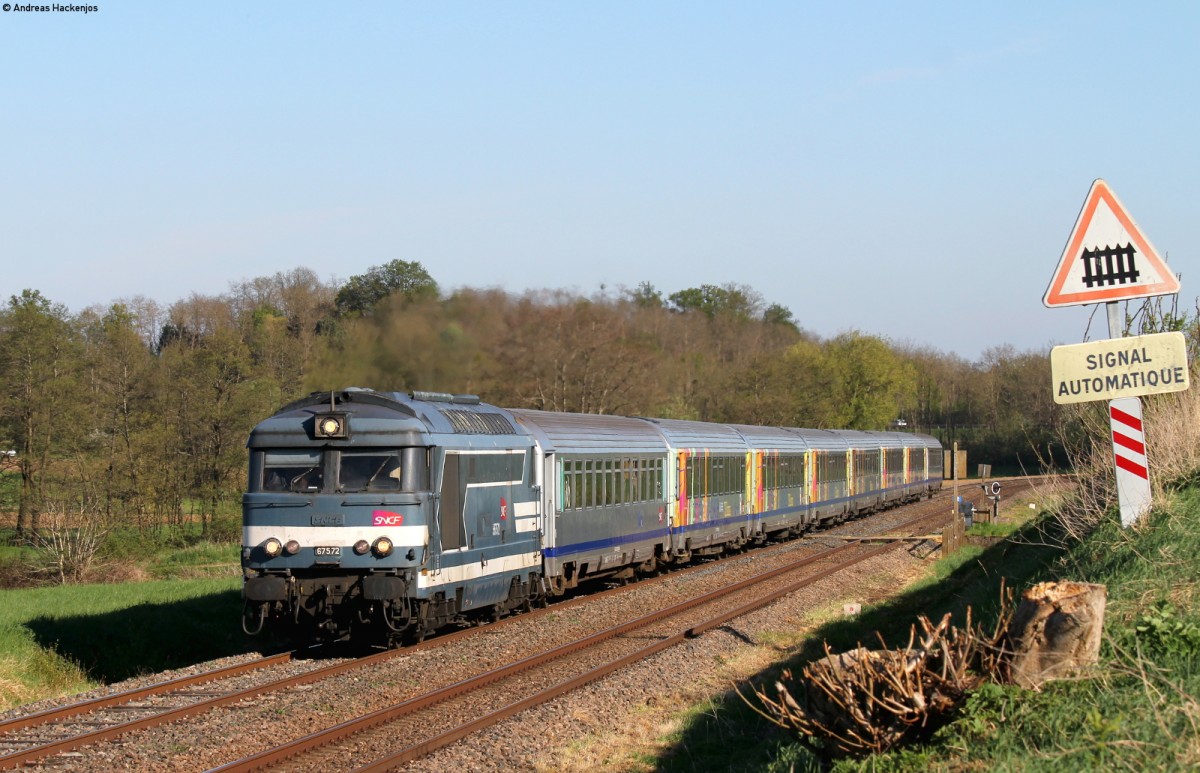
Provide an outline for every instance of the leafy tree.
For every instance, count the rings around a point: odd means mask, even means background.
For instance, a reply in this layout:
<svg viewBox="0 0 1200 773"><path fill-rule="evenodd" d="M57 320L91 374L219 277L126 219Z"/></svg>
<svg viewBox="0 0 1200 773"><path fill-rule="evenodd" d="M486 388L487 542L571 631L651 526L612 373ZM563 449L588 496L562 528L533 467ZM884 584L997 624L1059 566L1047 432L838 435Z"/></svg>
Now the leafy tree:
<svg viewBox="0 0 1200 773"><path fill-rule="evenodd" d="M290 271L245 281L231 286L231 302L236 309L235 315L238 320L257 360L269 362L287 400L296 395L306 372L323 320L333 313L336 289L332 284L322 282L311 269L297 268Z"/></svg>
<svg viewBox="0 0 1200 773"><path fill-rule="evenodd" d="M982 371L978 378L982 392L979 420L982 429L977 446L987 459L1010 459L1031 468L1036 466L1038 453L1044 457L1057 455L1061 436L1061 413L1053 401L1049 358L1047 353L1018 351L1008 344L987 349L979 366Z"/></svg>
<svg viewBox="0 0 1200 773"><path fill-rule="evenodd" d="M829 368L827 347L818 341L805 339L795 343L782 353L777 389L787 396L782 419L779 423L787 426L819 428L841 428L842 417L839 413L835 373Z"/></svg>
<svg viewBox="0 0 1200 773"><path fill-rule="evenodd" d="M18 296L11 296L0 318L0 418L6 449L15 450L20 482L18 513L16 528L18 538L37 533L39 516L45 494L44 485L56 453L62 448L64 438L77 424L72 422L78 406L77 387L78 343L65 307L51 302L35 290L26 289Z"/></svg>
<svg viewBox="0 0 1200 773"><path fill-rule="evenodd" d="M439 292L438 285L419 262L412 262L396 259L382 266L373 267L364 274L351 277L345 285L338 290L334 300L336 315L341 316L367 314L374 310L385 298L399 293L407 302L436 298Z"/></svg>
<svg viewBox="0 0 1200 773"><path fill-rule="evenodd" d="M102 314L90 310L81 316L84 347L83 363L86 380L87 424L90 430L77 448L78 462L76 466L81 478L89 481L95 493L95 508L103 514L105 523L111 523L122 515L134 515L139 525L146 526L150 512L146 494L153 490L154 448L147 440L158 418L152 408L153 371L157 363L145 340L144 326L139 324L135 313L122 303L116 303Z"/></svg>
<svg viewBox="0 0 1200 773"><path fill-rule="evenodd" d="M480 340L490 341L501 334L502 324L497 317L508 300L504 293L468 293L443 302L434 297L412 302L398 297L381 304L373 314L343 321L336 336L324 336L317 344L305 382L309 391L355 385L385 390L408 391L413 389L460 392L478 390L487 363L492 355Z"/></svg>
<svg viewBox="0 0 1200 773"><path fill-rule="evenodd" d="M787 326L798 332L799 328L792 311L788 308L779 304L772 304L763 311L762 319L765 324Z"/></svg>
<svg viewBox="0 0 1200 773"><path fill-rule="evenodd" d="M659 308L663 307L664 303L661 291L657 290L649 281L642 281L635 290L627 292L629 297L637 306L644 308Z"/></svg>
<svg viewBox="0 0 1200 773"><path fill-rule="evenodd" d="M678 312L698 311L711 319L723 314L740 319L750 319L756 317L762 306L762 298L757 292L747 286L730 283L720 286L705 284L697 288L688 288L672 294L667 299Z"/></svg>
<svg viewBox="0 0 1200 773"><path fill-rule="evenodd" d="M159 355L157 409L161 417L159 457L165 479L161 495L174 500L173 510L182 517L186 499L196 504L205 535L211 531L214 516L228 503L234 502L243 483L246 460L244 442L253 425L277 406L278 384L256 364L228 300L194 295L170 308L172 323L196 332L165 347Z"/></svg>
<svg viewBox="0 0 1200 773"><path fill-rule="evenodd" d="M507 336L501 347L511 355L500 362L513 388L513 405L544 410L610 414L635 412L641 403L638 392L645 384L645 374L653 365L653 350L649 342L633 324L631 316L621 304L604 298L586 299L560 292L541 295L528 294L510 309Z"/></svg>
<svg viewBox="0 0 1200 773"><path fill-rule="evenodd" d="M838 336L825 346L825 364L834 379L833 392L837 409L833 426L851 429L877 430L886 429L897 416L898 406L911 402L916 386L916 372L883 339L853 331Z"/></svg>

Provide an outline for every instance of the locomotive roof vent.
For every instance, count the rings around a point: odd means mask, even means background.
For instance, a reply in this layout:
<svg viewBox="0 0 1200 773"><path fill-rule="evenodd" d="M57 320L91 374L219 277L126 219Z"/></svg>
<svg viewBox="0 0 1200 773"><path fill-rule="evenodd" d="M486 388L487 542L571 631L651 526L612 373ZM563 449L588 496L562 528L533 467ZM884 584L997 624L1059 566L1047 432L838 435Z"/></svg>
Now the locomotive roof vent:
<svg viewBox="0 0 1200 773"><path fill-rule="evenodd" d="M507 434L516 434L515 428L503 415L492 413L479 413L468 410L448 409L441 412L449 420L456 433L467 434L488 434L492 435Z"/></svg>
<svg viewBox="0 0 1200 773"><path fill-rule="evenodd" d="M477 395L461 394L453 394L440 392L414 391L411 394L412 399L430 402L441 402L476 405L480 404L481 400Z"/></svg>
<svg viewBox="0 0 1200 773"><path fill-rule="evenodd" d="M449 393L422 391L413 391L411 394L412 399L430 402L451 402L453 395Z"/></svg>

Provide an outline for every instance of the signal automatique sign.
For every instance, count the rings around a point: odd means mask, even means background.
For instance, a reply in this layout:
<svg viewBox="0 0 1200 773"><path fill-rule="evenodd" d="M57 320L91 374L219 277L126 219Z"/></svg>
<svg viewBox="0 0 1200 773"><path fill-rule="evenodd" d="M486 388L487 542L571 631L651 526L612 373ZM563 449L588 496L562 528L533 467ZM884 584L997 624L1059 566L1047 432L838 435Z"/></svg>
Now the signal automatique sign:
<svg viewBox="0 0 1200 773"><path fill-rule="evenodd" d="M1122 524L1129 527L1150 508L1149 470L1139 395L1178 391L1189 387L1189 374L1184 336L1179 332L1127 338L1118 337L1086 344L1054 347L1051 354L1054 401L1061 404L1109 399L1113 447ZM1117 301L1177 293L1180 284L1105 181L1094 180L1042 302L1048 307L1108 303L1109 336L1120 336Z"/></svg>
<svg viewBox="0 0 1200 773"><path fill-rule="evenodd" d="M1185 338L1180 331L1150 335L1103 340L1089 343L1054 347L1051 352L1051 362L1054 402L1064 404L1181 391L1190 387Z"/></svg>

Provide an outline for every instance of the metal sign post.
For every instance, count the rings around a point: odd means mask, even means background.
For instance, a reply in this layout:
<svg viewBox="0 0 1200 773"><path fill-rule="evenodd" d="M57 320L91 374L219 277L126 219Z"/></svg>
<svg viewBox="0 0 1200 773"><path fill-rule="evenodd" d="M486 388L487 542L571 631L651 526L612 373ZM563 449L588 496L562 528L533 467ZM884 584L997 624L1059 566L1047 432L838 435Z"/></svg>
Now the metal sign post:
<svg viewBox="0 0 1200 773"><path fill-rule="evenodd" d="M1151 491L1149 479L1149 469L1142 422L1142 407L1140 397L1123 397L1109 401L1110 426L1121 523L1127 529L1148 512L1151 504ZM1121 339L1125 333L1120 321L1119 306L1117 302L1106 303L1110 339Z"/></svg>
<svg viewBox="0 0 1200 773"><path fill-rule="evenodd" d="M1149 510L1152 498L1142 419L1141 401L1138 397L1116 399L1109 402L1110 421L1121 521L1124 527L1130 526Z"/></svg>

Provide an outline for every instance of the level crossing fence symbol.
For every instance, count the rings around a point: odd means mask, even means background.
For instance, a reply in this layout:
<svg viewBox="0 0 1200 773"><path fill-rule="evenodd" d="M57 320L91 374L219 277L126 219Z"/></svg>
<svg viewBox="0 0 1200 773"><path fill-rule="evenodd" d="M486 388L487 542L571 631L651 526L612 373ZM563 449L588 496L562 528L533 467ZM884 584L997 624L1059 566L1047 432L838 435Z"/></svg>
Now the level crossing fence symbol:
<svg viewBox="0 0 1200 773"><path fill-rule="evenodd" d="M1084 249L1081 258L1084 264L1083 282L1087 288L1107 285L1111 286L1136 282L1139 276L1134 260L1136 252L1131 242L1124 246Z"/></svg>

